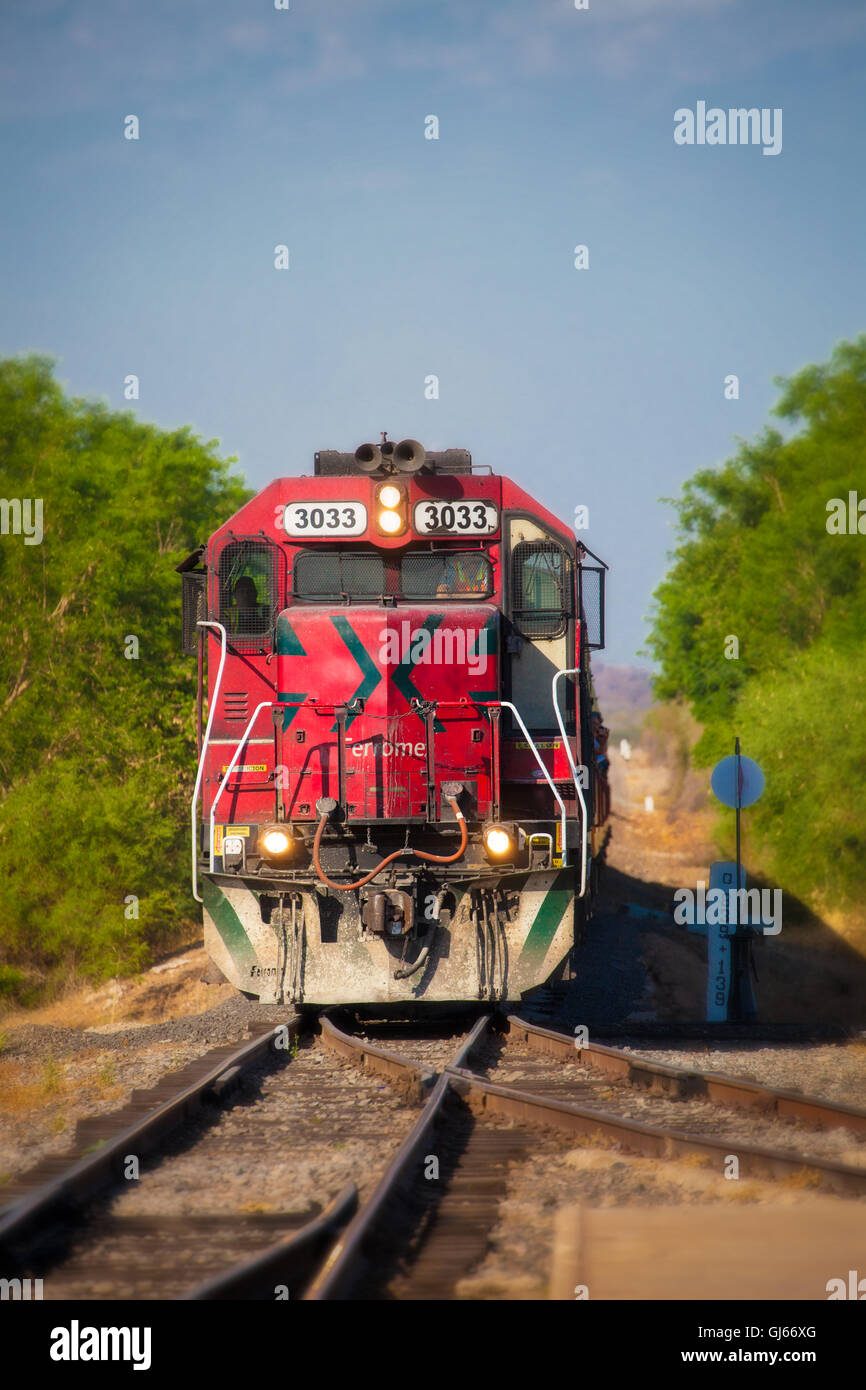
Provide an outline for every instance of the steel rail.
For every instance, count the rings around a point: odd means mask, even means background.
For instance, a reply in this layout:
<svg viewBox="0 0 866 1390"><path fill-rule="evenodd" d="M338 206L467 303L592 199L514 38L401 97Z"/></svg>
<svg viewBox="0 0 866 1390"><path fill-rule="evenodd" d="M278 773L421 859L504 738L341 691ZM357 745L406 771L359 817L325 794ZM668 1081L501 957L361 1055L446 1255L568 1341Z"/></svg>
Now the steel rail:
<svg viewBox="0 0 866 1390"><path fill-rule="evenodd" d="M411 1059L343 1030L328 1015L322 1015L320 1045L365 1069L405 1085L415 1094L429 1092L421 1114L386 1167L374 1191L337 1238L301 1297L309 1301L349 1300L368 1267L379 1234L392 1227L396 1206L405 1206L406 1194L435 1128L446 1121L445 1110L450 1097L461 1097L475 1116L500 1115L525 1126L550 1128L577 1136L600 1136L628 1151L668 1161L696 1155L717 1163L720 1173L729 1154L736 1153L745 1176L777 1179L792 1178L857 1196L866 1192L866 1169L804 1155L648 1124L511 1086L500 1086L471 1070L473 1052L489 1037L494 1015L486 1014L478 1020L439 1074ZM233 1297L229 1289L259 1286L278 1271L281 1257L288 1263L294 1242L304 1240L306 1227L235 1271L231 1271L189 1297ZM509 1031L543 1051L573 1059L583 1053L621 1070L632 1057L600 1045L575 1050L574 1039L511 1017L506 1020ZM679 1085L704 1076L664 1065L639 1063L633 1076ZM320 1249L328 1242L324 1229L317 1228ZM750 1094L767 1089L744 1083ZM833 1109L815 1101L820 1110Z"/></svg>
<svg viewBox="0 0 866 1390"><path fill-rule="evenodd" d="M493 1015L480 1018L439 1075L429 1099L417 1121L381 1177L374 1192L336 1242L303 1297L309 1301L348 1300L367 1269L378 1234L394 1226L395 1206L404 1206L407 1192L436 1127L445 1122L445 1108L450 1096L460 1096L476 1116L499 1115L525 1126L550 1128L577 1136L602 1137L626 1150L659 1159L672 1160L697 1155L713 1162L721 1173L729 1154L736 1153L743 1175L774 1179L793 1178L848 1194L866 1193L866 1169L727 1139L705 1136L648 1124L510 1086L501 1086L471 1071L472 1053L488 1037ZM373 1064L385 1074L410 1073L418 1064L342 1032L326 1019L330 1041L339 1040L339 1049L344 1057L354 1055L361 1065ZM507 1024L519 1036L530 1035L547 1051L561 1054L563 1042L569 1046L569 1056L575 1053L574 1040L510 1017ZM665 1068L662 1077L666 1080L677 1069ZM603 1049L599 1055L608 1059L615 1050Z"/></svg>
<svg viewBox="0 0 866 1390"><path fill-rule="evenodd" d="M700 1154L718 1159L720 1173L727 1155L736 1154L743 1171L749 1175L775 1178L796 1175L810 1177L835 1191L866 1194L866 1169L836 1162L743 1143L733 1139L717 1139L644 1123L517 1088L495 1084L467 1070L455 1071L449 1068L447 1073L457 1091L477 1113L498 1114L526 1124L542 1124L573 1134L602 1136L620 1144L626 1149L652 1157L669 1158Z"/></svg>
<svg viewBox="0 0 866 1390"><path fill-rule="evenodd" d="M574 1037L527 1023L512 1015L506 1019L509 1038L515 1038L533 1050L562 1058L613 1080L675 1098L703 1099L722 1106L761 1112L785 1119L793 1119L821 1128L844 1128L866 1135L866 1110L754 1082L725 1073L706 1072L641 1058L622 1050L595 1043L577 1047Z"/></svg>
<svg viewBox="0 0 866 1390"><path fill-rule="evenodd" d="M437 1079L435 1072L389 1050L373 1045L366 1040L344 1032L338 1028L326 1012L320 1017L321 1043L326 1049L357 1064L364 1070L376 1073L404 1085L413 1097L420 1101L430 1093Z"/></svg>
<svg viewBox="0 0 866 1390"><path fill-rule="evenodd" d="M274 1049L276 1038L287 1028L289 1037L297 1036L300 1020L294 1019L268 1030L225 1055L194 1082L186 1085L131 1124L127 1124L92 1153L72 1161L68 1169L11 1203L0 1212L0 1255L14 1263L21 1258L21 1249L38 1237L44 1225L70 1209L79 1211L90 1203L118 1177L117 1167L131 1151L139 1158L152 1151L165 1134L181 1124L189 1111L202 1102L209 1093L219 1094L237 1079L241 1072Z"/></svg>
<svg viewBox="0 0 866 1390"><path fill-rule="evenodd" d="M307 1281L328 1245L355 1212L358 1202L357 1188L351 1182L317 1218L259 1254L190 1291L184 1298L189 1301L199 1301L257 1297L272 1280L300 1285ZM436 1073L405 1057L341 1030L328 1014L321 1015L321 1045L338 1056L351 1060L363 1070L375 1073L404 1085L415 1098L424 1099L436 1082ZM455 1059L468 1060L481 1029L477 1024L471 1035L461 1043Z"/></svg>
<svg viewBox="0 0 866 1390"><path fill-rule="evenodd" d="M341 1300L350 1297L352 1289L366 1266L365 1247L373 1242L378 1224L388 1214L389 1206L404 1188L430 1135L440 1121L453 1084L450 1071L447 1067L440 1076L420 1116L390 1162L371 1196L339 1238L304 1296L307 1301ZM487 1013L481 1017L462 1040L454 1058L459 1064L468 1061L473 1051L485 1039L493 1016ZM391 1058L402 1061L407 1069L417 1066L408 1059L400 1059L398 1054L390 1054ZM369 1045L362 1044L365 1055L370 1053ZM342 1038L352 1043L351 1035L342 1034ZM373 1049L380 1055L384 1049Z"/></svg>
<svg viewBox="0 0 866 1390"><path fill-rule="evenodd" d="M358 1192L354 1183L350 1181L317 1217L253 1257L202 1283L184 1295L179 1301L249 1300L274 1297L274 1282L286 1285L291 1298L308 1282L335 1237L357 1210Z"/></svg>

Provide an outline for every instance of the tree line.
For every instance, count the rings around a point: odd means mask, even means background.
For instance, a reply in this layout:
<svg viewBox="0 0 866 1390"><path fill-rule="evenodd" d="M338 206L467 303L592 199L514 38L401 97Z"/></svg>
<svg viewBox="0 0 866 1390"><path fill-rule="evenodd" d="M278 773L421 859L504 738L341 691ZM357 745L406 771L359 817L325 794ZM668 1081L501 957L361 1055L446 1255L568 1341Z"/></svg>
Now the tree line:
<svg viewBox="0 0 866 1390"><path fill-rule="evenodd" d="M215 448L184 429L167 432L97 402L69 398L57 383L51 359L36 355L0 360L0 473L5 510L0 508L0 838L0 993L28 1003L80 977L98 979L140 968L165 949L201 934L188 883L188 811L195 765L194 695L195 662L180 653L180 585L174 567L251 495ZM35 541L36 501L43 535Z"/></svg>
<svg viewBox="0 0 866 1390"><path fill-rule="evenodd" d="M775 381L781 393L773 411L785 428L769 425L720 467L697 471L676 499L677 543L667 575L655 592L649 647L658 664L656 695L665 700L684 699L704 730L692 754L699 765L709 766L733 749L734 735L766 771L766 791L747 816L758 870L820 912L862 914L866 869L866 388L866 337L838 344L829 361Z"/></svg>

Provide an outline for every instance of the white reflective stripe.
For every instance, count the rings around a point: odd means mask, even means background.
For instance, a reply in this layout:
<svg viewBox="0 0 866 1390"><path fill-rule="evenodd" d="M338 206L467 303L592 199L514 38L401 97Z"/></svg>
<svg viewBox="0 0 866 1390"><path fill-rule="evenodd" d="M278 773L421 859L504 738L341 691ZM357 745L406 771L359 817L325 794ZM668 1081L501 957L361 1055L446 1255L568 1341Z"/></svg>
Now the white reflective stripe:
<svg viewBox="0 0 866 1390"><path fill-rule="evenodd" d="M235 739L223 739L215 738L210 741L210 747L215 747L225 745L235 747ZM274 739L264 738L251 738L247 740L248 745L260 744L265 745L272 746Z"/></svg>
<svg viewBox="0 0 866 1390"><path fill-rule="evenodd" d="M582 811L581 834L581 883L579 896L583 897L586 890L588 835L587 808L580 782L580 778L573 759L569 740L566 734L564 723L558 702L557 683L561 677L580 675L579 667L558 671L552 679L552 701L572 775L577 795Z"/></svg>
<svg viewBox="0 0 866 1390"><path fill-rule="evenodd" d="M213 696L209 701L209 712L195 784L191 812L192 834L192 888L194 900L204 902L197 890L197 849L198 831L196 811L198 798L209 742L209 736L216 710L226 655L227 634L224 626L218 622L200 620L196 625L203 628L213 628L219 632L221 639L221 656L214 688ZM211 853L211 870L213 866Z"/></svg>

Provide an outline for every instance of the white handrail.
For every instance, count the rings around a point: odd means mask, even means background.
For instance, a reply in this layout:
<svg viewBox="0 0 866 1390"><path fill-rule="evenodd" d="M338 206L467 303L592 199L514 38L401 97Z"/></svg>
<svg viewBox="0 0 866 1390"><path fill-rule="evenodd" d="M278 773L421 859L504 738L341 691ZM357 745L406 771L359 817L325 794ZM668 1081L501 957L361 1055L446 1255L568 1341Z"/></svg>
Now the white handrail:
<svg viewBox="0 0 866 1390"><path fill-rule="evenodd" d="M264 708L282 705L283 701L264 701L259 703L249 721L244 733L240 739L213 800L210 815L210 853L209 864L210 872L214 873L214 851L215 815L218 802L241 753L243 747L249 737L257 717Z"/></svg>
<svg viewBox="0 0 866 1390"><path fill-rule="evenodd" d="M192 889L194 899L198 902L204 902L197 890L197 848L198 830L196 814L197 803L203 774L210 733L216 709L226 655L227 637L225 628L220 622L199 620L197 626L217 629L221 637L221 655L213 693L209 700L208 718L196 778L191 811L192 837Z"/></svg>
<svg viewBox="0 0 866 1390"><path fill-rule="evenodd" d="M507 701L498 701L501 707L511 710L520 726L540 768L561 810L562 867L568 867L566 836L566 810L564 802L558 791L520 714L515 705Z"/></svg>
<svg viewBox="0 0 866 1390"><path fill-rule="evenodd" d="M586 889L587 853L588 833L588 815L578 772L575 765L558 701L557 682L564 676L580 675L579 667L557 671L552 680L552 701L575 786L576 792L582 811L581 834L581 884L579 896L584 896Z"/></svg>

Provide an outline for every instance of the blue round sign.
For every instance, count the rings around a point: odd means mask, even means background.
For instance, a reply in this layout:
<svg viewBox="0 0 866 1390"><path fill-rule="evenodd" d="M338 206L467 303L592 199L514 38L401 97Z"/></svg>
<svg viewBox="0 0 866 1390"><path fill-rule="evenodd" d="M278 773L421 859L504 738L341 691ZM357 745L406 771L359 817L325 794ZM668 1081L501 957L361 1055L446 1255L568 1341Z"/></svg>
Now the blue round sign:
<svg viewBox="0 0 866 1390"><path fill-rule="evenodd" d="M765 783L764 775L759 765L753 760L744 756L731 755L721 760L715 767L711 775L711 784L713 792L722 803L730 807L745 807L757 801L763 792Z"/></svg>

